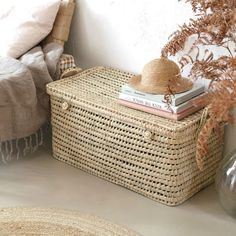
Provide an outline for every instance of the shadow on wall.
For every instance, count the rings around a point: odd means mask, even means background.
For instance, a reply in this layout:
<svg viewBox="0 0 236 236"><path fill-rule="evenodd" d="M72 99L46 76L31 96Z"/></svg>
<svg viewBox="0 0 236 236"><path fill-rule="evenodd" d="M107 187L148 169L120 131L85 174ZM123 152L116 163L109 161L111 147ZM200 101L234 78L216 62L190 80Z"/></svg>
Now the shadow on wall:
<svg viewBox="0 0 236 236"><path fill-rule="evenodd" d="M114 27L111 21L107 21L107 16L112 13L105 12L106 14L101 14L90 6L86 1L77 1L77 3L74 16L73 17L70 35L68 43L66 44L65 51L73 55L74 55L77 65L83 68L86 68L99 65L112 66L112 63L114 67L117 62L115 58L118 57L127 59L123 59L123 63L128 63L129 58L127 58L127 54L130 54L126 47L120 47L125 43L121 41L124 40L124 34L123 36L119 34L119 31L113 31ZM107 7L107 12L109 9ZM134 58L133 62L136 60Z"/></svg>
<svg viewBox="0 0 236 236"><path fill-rule="evenodd" d="M161 1L151 0L136 0L135 3L131 0L116 1L110 0L97 1L93 0L77 0L76 10L73 18L71 32L69 41L66 46L66 52L71 53L75 56L76 61L78 65L86 68L91 66L100 65L106 65L128 71L140 73L144 65L149 61L160 56L161 49L167 41L170 34L174 31L192 15L191 7L186 4L182 4L172 0Z"/></svg>

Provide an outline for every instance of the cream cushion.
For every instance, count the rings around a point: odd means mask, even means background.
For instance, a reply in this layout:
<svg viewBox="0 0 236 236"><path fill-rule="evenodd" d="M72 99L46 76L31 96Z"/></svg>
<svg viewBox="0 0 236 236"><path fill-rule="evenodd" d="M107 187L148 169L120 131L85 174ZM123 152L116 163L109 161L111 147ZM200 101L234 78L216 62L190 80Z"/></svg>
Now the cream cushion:
<svg viewBox="0 0 236 236"><path fill-rule="evenodd" d="M8 0L6 1L1 1L0 6L0 27L1 31L0 44L0 56L7 56L17 58L39 43L42 40L49 34L53 27L53 24L59 8L61 0L21 0L23 1L15 0Z"/></svg>

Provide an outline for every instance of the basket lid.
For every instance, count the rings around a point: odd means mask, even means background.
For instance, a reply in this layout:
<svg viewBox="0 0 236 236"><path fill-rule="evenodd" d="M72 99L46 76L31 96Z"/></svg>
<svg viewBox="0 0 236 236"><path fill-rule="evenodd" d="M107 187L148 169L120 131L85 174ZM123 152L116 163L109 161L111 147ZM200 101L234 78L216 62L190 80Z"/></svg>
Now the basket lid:
<svg viewBox="0 0 236 236"><path fill-rule="evenodd" d="M89 69L72 76L53 82L47 85L47 93L52 96L60 97L62 100L79 105L97 113L106 115L110 117L116 118L122 121L140 126L140 125L144 126L148 129L160 131L161 128L171 132L175 135L178 135L178 132L189 130L189 132L195 132L199 124L201 117L202 111L197 112L187 117L180 121L171 120L148 113L126 107L121 105L117 102L120 91L123 84L127 83L129 79L133 76L133 74L116 69L104 67L95 67L90 69Z"/></svg>

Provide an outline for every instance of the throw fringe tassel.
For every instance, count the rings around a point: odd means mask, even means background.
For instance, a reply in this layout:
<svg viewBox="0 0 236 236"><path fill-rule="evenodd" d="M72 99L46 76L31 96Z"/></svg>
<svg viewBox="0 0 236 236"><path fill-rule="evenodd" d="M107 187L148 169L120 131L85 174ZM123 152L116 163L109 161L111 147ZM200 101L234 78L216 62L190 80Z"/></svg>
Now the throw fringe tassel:
<svg viewBox="0 0 236 236"><path fill-rule="evenodd" d="M46 127L44 126L40 128L37 132L29 136L28 137L5 141L0 142L0 163L5 163L5 164L10 161L15 159L18 160L22 157L34 152L43 144L44 140L44 133L48 131L47 123Z"/></svg>

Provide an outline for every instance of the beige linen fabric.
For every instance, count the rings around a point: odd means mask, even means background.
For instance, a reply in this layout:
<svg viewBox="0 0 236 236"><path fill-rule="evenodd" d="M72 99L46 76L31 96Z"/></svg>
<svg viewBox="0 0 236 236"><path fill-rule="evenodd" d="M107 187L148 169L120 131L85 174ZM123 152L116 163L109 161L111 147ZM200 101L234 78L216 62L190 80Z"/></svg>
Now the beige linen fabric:
<svg viewBox="0 0 236 236"><path fill-rule="evenodd" d="M59 44L52 43L42 48L38 46L34 48L24 55L18 60L8 57L0 57L0 141L5 141L28 136L37 131L47 120L49 111L49 102L48 97L45 91L46 84L52 81L56 76L58 74L56 66L62 53L63 49Z"/></svg>

